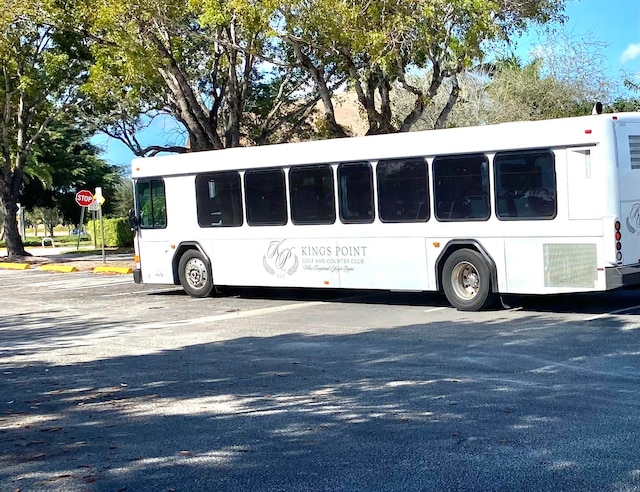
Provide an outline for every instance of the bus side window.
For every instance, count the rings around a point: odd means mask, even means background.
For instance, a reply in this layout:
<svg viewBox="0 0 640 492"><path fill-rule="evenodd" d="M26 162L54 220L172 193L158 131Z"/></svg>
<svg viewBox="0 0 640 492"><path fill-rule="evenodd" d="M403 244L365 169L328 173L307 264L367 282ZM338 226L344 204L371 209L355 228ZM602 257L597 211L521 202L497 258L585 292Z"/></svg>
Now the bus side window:
<svg viewBox="0 0 640 492"><path fill-rule="evenodd" d="M285 189L284 172L282 169L270 169L268 170L257 170L245 172L244 180L245 190L245 198L248 224L252 226L277 225L285 225L287 222L287 210Z"/></svg>
<svg viewBox="0 0 640 492"><path fill-rule="evenodd" d="M488 160L484 154L473 154L469 155L439 156L434 159L433 165L434 183L435 213L438 221L463 220L487 220L490 214L489 201L489 185Z"/></svg>
<svg viewBox="0 0 640 492"><path fill-rule="evenodd" d="M367 162L357 162L355 163L343 163L338 166L338 184L339 206L340 217L343 223L371 223L374 219L373 190L372 172L371 165Z"/></svg>
<svg viewBox="0 0 640 492"><path fill-rule="evenodd" d="M427 165L423 158L403 159L379 161L376 167L376 175L378 187L378 204L380 220L384 222L412 222L427 221L429 217L429 204Z"/></svg>
<svg viewBox="0 0 640 492"><path fill-rule="evenodd" d="M494 159L494 166L496 193L496 214L501 220L518 219L554 219L557 209L557 197L554 154L549 150L534 150L497 153Z"/></svg>
<svg viewBox="0 0 640 492"><path fill-rule="evenodd" d="M315 165L294 167L290 169L289 176L291 217L294 224L306 225L311 224L333 224L336 218L335 205L335 198L332 167L328 165Z"/></svg>
<svg viewBox="0 0 640 492"><path fill-rule="evenodd" d="M140 228L145 229L162 228L166 227L167 222L166 211L166 200L164 182L160 179L148 179L143 180L137 180L136 187L137 202L139 213Z"/></svg>
<svg viewBox="0 0 640 492"><path fill-rule="evenodd" d="M201 174L196 176L196 198L198 222L201 227L232 226L241 226L243 222L242 217L242 200L240 188L240 177L238 172L217 172L219 173Z"/></svg>

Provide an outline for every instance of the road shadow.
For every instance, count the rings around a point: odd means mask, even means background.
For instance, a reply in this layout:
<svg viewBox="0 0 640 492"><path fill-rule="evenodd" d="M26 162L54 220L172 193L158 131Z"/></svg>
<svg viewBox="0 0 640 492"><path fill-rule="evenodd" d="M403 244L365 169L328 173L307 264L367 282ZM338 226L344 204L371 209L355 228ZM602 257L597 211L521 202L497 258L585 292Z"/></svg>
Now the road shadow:
<svg viewBox="0 0 640 492"><path fill-rule="evenodd" d="M343 303L357 303L377 305L386 305L436 307L451 307L444 295L436 292L406 292L375 290L365 290L293 288L239 287L221 287L211 296L215 298L231 298L300 301L313 301ZM640 313L640 289L621 289L612 291L547 295L504 295L504 305L497 302L487 310L496 311L515 308L533 312L600 314L631 308L630 314ZM178 286L168 286L166 290L148 293L155 296L186 296L187 294Z"/></svg>
<svg viewBox="0 0 640 492"><path fill-rule="evenodd" d="M29 312L19 317L0 317L3 344L0 361L0 483L8 490L192 490L261 491L521 490L564 490L634 490L640 486L637 458L640 454L640 383L637 347L639 331L614 320L607 324L563 323L562 328L535 314L518 320L499 319L492 323L433 323L377 329L354 334L316 335L300 334L294 325L288 334L231 338L174 349L55 365L42 362L48 350L67 349L70 359L84 357L86 344L122 342L136 326L52 318ZM170 336L159 328L154 336ZM221 329L214 323L206 329Z"/></svg>

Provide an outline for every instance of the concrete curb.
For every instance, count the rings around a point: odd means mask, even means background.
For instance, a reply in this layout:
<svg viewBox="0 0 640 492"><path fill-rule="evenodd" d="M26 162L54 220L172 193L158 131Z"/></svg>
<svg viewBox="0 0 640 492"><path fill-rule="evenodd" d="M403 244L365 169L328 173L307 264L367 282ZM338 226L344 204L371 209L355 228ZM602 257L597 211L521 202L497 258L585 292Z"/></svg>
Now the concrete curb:
<svg viewBox="0 0 640 492"><path fill-rule="evenodd" d="M22 270L29 269L30 269L30 265L28 264L16 263L8 263L0 262L0 269Z"/></svg>
<svg viewBox="0 0 640 492"><path fill-rule="evenodd" d="M44 271L48 271L61 272L66 273L77 272L78 270L75 266L57 265L41 265L40 270Z"/></svg>
<svg viewBox="0 0 640 492"><path fill-rule="evenodd" d="M132 274L134 268L128 267L104 266L93 267L92 273L114 274ZM47 265L41 265L36 267L35 269L43 271L66 273L79 272L78 267L66 265L49 264ZM14 263L6 263L0 262L0 269L17 270L23 270L32 269L30 264Z"/></svg>

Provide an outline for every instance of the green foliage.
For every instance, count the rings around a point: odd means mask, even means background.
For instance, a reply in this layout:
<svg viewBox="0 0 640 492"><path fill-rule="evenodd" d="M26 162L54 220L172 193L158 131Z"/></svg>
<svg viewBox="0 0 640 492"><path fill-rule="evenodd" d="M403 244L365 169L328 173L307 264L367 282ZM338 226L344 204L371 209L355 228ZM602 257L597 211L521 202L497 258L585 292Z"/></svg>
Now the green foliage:
<svg viewBox="0 0 640 492"><path fill-rule="evenodd" d="M90 34L93 63L83 89L91 98L90 116L104 132L124 142L137 155L152 155L160 150L187 151L183 144L143 146L134 136L146 121L142 116L168 112L186 129L190 151L314 137L314 126L307 124L318 100L323 104L326 136L342 136L346 133L336 122L331 100L332 93L346 82L356 89L372 133L409 130L427 104L432 104L445 80L452 80L482 57L488 42L507 40L531 24L560 19L565 0L546 0L507 2L500 0L418 0L414 1L366 0L227 0L74 0L73 9L83 32ZM401 121L393 112L389 93L397 86L402 86L414 96L415 110ZM417 69L433 74L427 91L408 84L406 77ZM454 89L437 123L444 122L458 96Z"/></svg>
<svg viewBox="0 0 640 492"><path fill-rule="evenodd" d="M253 55L263 52L264 32L269 28L264 2L201 0L144 0L131 3L126 0L78 0L77 7L86 21L86 30L99 41L92 45L94 60L84 91L91 96L97 125L106 133L125 142L137 156L156 153L159 146L143 147L133 134L145 124L143 116L162 112L170 114L187 129L190 149L201 150L239 145L244 102L249 94L252 81L261 76L254 69L257 58ZM185 146L170 146L175 151L186 151Z"/></svg>
<svg viewBox="0 0 640 492"><path fill-rule="evenodd" d="M492 81L487 87L487 92L492 101L492 105L488 110L487 121L493 123L518 120L536 120L572 116L584 113L576 94L570 84L564 83L549 75L545 76L542 72L543 60L537 59L522 67L507 64L499 66Z"/></svg>
<svg viewBox="0 0 640 492"><path fill-rule="evenodd" d="M55 247L66 246L76 246L78 242L78 235L56 235L54 239ZM42 247L42 236L37 237L35 236L28 236L22 241L26 247ZM82 246L86 246L91 240L91 236L84 235L80 238ZM0 240L0 247L5 247L4 241ZM45 247L49 247L50 243L46 241Z"/></svg>
<svg viewBox="0 0 640 492"><path fill-rule="evenodd" d="M134 233L131 229L127 218L103 218L104 230L104 245L107 247L128 247L133 245ZM102 235L99 221L90 220L87 229L89 231L93 231L95 226L97 244L100 248L102 245Z"/></svg>
<svg viewBox="0 0 640 492"><path fill-rule="evenodd" d="M389 1L295 0L281 3L279 7L283 21L278 24L278 36L293 46L298 62L310 71L314 82L320 87L325 83L330 89L346 78L357 93L369 124L369 134L410 130L429 105L433 106L441 87L449 91L439 110L434 126L441 127L459 98L458 76L483 58L485 47L492 42L508 41L511 37L521 32L531 23L541 23L560 19L565 0L550 0L531 2L506 2L498 0L420 0L408 2ZM394 87L402 87L413 99L413 109L399 121L391 105L390 94ZM409 75L419 70L430 76L426 88L410 84ZM330 103L323 99L326 114L331 115Z"/></svg>
<svg viewBox="0 0 640 492"><path fill-rule="evenodd" d="M30 213L31 217L39 223L44 225L47 236L54 236L54 228L60 224L62 219L59 212L56 208L37 207Z"/></svg>
<svg viewBox="0 0 640 492"><path fill-rule="evenodd" d="M90 143L90 131L86 125L82 125L65 115L61 115L53 120L34 147L33 155L43 169L46 169L50 178L46 183L39 179L27 179L21 199L22 206L30 210L36 207L57 208L61 217L61 221L67 224L76 224L80 216L80 208L75 201L75 193L83 188L92 191L99 186L103 188L103 194L108 198L103 207L104 214L110 214L115 204L112 199L120 179L119 168L110 165L98 156L100 149Z"/></svg>
<svg viewBox="0 0 640 492"><path fill-rule="evenodd" d="M608 113L619 112L633 112L640 111L640 98L618 98L612 103L606 106L602 111Z"/></svg>
<svg viewBox="0 0 640 492"><path fill-rule="evenodd" d="M632 94L636 94L636 97L619 97L610 105L604 110L612 112L637 111L640 111L640 83L634 81L630 78L623 78L623 86Z"/></svg>
<svg viewBox="0 0 640 492"><path fill-rule="evenodd" d="M129 178L120 177L120 178L115 187L112 202L113 202L111 215L115 217L128 217L129 211L134 208L134 194L132 182Z"/></svg>
<svg viewBox="0 0 640 492"><path fill-rule="evenodd" d="M46 187L52 183L52 169L40 159L36 149L51 122L62 114L75 111L78 101L78 88L85 76L88 63L82 37L73 32L55 27L52 22L62 16L58 3L39 0L31 2L20 2L13 0L5 0L0 21L0 105L3 109L3 117L0 122L0 204L7 217L4 228L10 255L18 255L24 252L15 221L17 206L25 179L30 177L40 180Z"/></svg>
<svg viewBox="0 0 640 492"><path fill-rule="evenodd" d="M623 81L623 85L629 90L638 93L640 93L640 82L635 81L635 82L629 78L624 78Z"/></svg>
<svg viewBox="0 0 640 492"><path fill-rule="evenodd" d="M590 114L596 101L604 101L606 112L625 110L631 110L631 101L618 100L611 104L606 103L614 99L615 89L614 81L605 73L602 51L602 43L587 38L581 39L557 36L538 49L538 57L526 65L507 63L496 63L492 79L487 86L487 94L491 101L486 122L494 122L541 119L576 116Z"/></svg>
<svg viewBox="0 0 640 492"><path fill-rule="evenodd" d="M41 245L42 238L36 237L28 237L23 240L23 242L24 246L31 247L40 247ZM4 240L0 240L0 247L6 247L6 243Z"/></svg>

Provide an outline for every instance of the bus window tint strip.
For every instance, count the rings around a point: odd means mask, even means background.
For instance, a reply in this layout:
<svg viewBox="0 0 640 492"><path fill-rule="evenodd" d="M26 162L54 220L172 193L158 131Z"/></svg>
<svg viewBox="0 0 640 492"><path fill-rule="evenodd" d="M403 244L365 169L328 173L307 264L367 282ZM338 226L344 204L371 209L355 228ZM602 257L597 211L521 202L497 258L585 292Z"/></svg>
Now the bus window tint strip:
<svg viewBox="0 0 640 492"><path fill-rule="evenodd" d="M242 201L239 172L220 172L216 173L201 174L196 176L196 197L198 222L201 227L234 227L241 226L243 222Z"/></svg>
<svg viewBox="0 0 640 492"><path fill-rule="evenodd" d="M376 173L378 193L379 219L384 222L407 222L426 221L429 217L429 201L427 171L427 164L423 158L412 158L410 159L399 159L379 161L376 167Z"/></svg>
<svg viewBox="0 0 640 492"><path fill-rule="evenodd" d="M245 196L247 219L248 224L252 226L283 225L287 224L287 209L285 187L285 178L283 169L268 169L270 170L247 171L244 176Z"/></svg>
<svg viewBox="0 0 640 492"><path fill-rule="evenodd" d="M444 156L434 158L433 164L435 211L436 218L440 221L467 220L487 220L490 214L489 199L489 187L488 158L483 154L474 154L470 155Z"/></svg>
<svg viewBox="0 0 640 492"><path fill-rule="evenodd" d="M497 217L504 220L523 219L551 219L556 216L557 208L557 193L554 154L549 150L541 150L510 152L498 152L494 159L496 210Z"/></svg>
<svg viewBox="0 0 640 492"><path fill-rule="evenodd" d="M343 223L371 223L374 219L373 178L371 165L367 162L358 162L356 163L346 163L338 165L338 189L340 218Z"/></svg>
<svg viewBox="0 0 640 492"><path fill-rule="evenodd" d="M328 165L319 165L317 166L303 166L290 168L289 175L291 217L294 224L308 225L313 224L333 224L336 218L335 205L335 199L332 168Z"/></svg>

